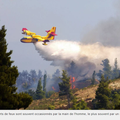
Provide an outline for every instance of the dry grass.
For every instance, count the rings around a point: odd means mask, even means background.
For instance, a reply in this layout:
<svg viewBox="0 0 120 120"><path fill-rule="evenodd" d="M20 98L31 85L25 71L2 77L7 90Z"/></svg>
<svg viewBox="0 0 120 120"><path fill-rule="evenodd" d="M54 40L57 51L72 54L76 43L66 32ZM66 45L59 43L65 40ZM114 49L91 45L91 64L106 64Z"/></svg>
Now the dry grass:
<svg viewBox="0 0 120 120"><path fill-rule="evenodd" d="M120 79L116 79L116 80L110 83L109 86L110 88L115 89L120 89Z"/></svg>
<svg viewBox="0 0 120 120"><path fill-rule="evenodd" d="M98 85L96 86L94 86L90 88L82 89L76 92L75 94L78 99L79 100L84 99L82 100L90 99L94 99L95 98L95 94L98 87Z"/></svg>
<svg viewBox="0 0 120 120"><path fill-rule="evenodd" d="M57 93L53 94L50 98L46 98L41 100L35 100L31 103L27 109L27 110L31 110L38 109L40 110L45 109L43 110L48 109L48 106L51 105L55 106L55 109L65 109L63 110L67 109L67 98L66 96L60 97L59 98L59 93ZM98 85L92 85L94 86L89 86L79 90L80 89L76 89L73 91L73 95L77 97L77 101L80 101L81 99L85 100L88 104L88 107L91 107L91 103L94 98L95 98L95 94L98 87ZM120 89L120 79L115 79L117 80L112 81L109 85L110 88L113 89ZM72 105L72 102L71 103Z"/></svg>

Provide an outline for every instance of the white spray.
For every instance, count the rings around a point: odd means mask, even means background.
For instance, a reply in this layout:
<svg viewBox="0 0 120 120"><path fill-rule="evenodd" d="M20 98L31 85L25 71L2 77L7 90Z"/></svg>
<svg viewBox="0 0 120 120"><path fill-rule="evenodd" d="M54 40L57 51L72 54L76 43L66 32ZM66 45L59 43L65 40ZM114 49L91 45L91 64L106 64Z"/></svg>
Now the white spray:
<svg viewBox="0 0 120 120"><path fill-rule="evenodd" d="M41 42L39 42L35 43L35 46L38 51L42 57L43 58L48 61L52 61L52 65L54 65L64 67L64 65L66 66L72 61L79 65L82 64L86 64L84 63L89 62L95 64L97 69L100 69L101 64L104 59L108 58L110 62L110 65L114 66L114 62L116 57L119 62L120 60L120 47L110 47L104 46L98 42L93 44L83 44L78 42L63 40L54 40L56 41L51 41L47 46L43 46ZM117 63L120 64L120 62Z"/></svg>

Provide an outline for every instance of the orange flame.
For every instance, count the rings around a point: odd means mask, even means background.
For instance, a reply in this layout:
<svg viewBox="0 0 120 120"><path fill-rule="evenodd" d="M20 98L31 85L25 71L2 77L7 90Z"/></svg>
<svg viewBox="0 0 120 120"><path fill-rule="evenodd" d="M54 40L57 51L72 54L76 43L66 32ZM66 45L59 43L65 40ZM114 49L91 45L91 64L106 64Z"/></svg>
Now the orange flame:
<svg viewBox="0 0 120 120"><path fill-rule="evenodd" d="M75 85L73 85L73 90L75 87Z"/></svg>
<svg viewBox="0 0 120 120"><path fill-rule="evenodd" d="M73 82L77 81L76 80L74 76L73 78Z"/></svg>
<svg viewBox="0 0 120 120"><path fill-rule="evenodd" d="M52 85L52 89L55 90L55 89Z"/></svg>
<svg viewBox="0 0 120 120"><path fill-rule="evenodd" d="M75 85L73 85L73 81L74 83L76 81L75 77L70 76L70 82L71 86L70 89L74 89L75 87ZM72 88L72 86L73 86L73 87Z"/></svg>

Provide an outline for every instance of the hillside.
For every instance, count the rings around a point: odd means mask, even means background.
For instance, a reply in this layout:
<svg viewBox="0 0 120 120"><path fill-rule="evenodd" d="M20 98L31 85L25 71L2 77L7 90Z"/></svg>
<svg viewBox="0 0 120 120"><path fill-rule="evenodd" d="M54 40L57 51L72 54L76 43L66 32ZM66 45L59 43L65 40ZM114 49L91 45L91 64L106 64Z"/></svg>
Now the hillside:
<svg viewBox="0 0 120 120"><path fill-rule="evenodd" d="M58 109L67 109L67 101L66 96L60 97L59 98L59 94L58 92L54 94L49 98L47 98L40 100L34 100L29 106L26 110L32 110L36 109L43 110L48 109L48 106L51 105L55 106L56 111ZM85 87L81 89L76 88L74 89L73 90L74 95L77 97L77 101L80 101L82 99L86 101L88 106L88 107L92 108L92 104L91 103L94 98L95 98L95 94L98 87L98 84L96 85ZM115 90L119 90L120 88L120 79L115 79L117 80L112 81L109 85L110 88L114 90L117 89ZM72 107L72 103L71 101L71 105ZM88 82L90 82L89 80Z"/></svg>

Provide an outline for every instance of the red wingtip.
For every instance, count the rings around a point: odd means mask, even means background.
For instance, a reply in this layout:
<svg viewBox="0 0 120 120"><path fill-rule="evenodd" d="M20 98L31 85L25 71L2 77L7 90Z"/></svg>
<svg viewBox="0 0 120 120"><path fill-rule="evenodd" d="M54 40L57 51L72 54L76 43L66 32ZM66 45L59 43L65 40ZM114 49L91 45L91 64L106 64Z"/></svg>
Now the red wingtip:
<svg viewBox="0 0 120 120"><path fill-rule="evenodd" d="M27 30L29 29L26 28L22 28L22 31Z"/></svg>

